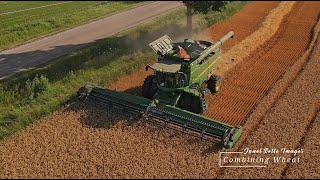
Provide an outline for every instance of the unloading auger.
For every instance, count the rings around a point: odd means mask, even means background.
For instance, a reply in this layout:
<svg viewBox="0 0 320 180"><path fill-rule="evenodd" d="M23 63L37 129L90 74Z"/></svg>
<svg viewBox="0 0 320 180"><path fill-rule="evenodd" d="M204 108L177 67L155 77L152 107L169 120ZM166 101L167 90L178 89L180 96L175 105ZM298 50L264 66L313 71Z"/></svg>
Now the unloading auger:
<svg viewBox="0 0 320 180"><path fill-rule="evenodd" d="M152 65L147 65L145 70L152 69L155 73L145 78L142 88L142 93L143 97L135 96L126 93L122 93L107 89L95 86L82 86L77 93L77 99L93 103L99 106L104 105L113 107L154 122L159 122L167 126L174 127L179 127L185 131L208 137L212 137L221 141L224 148L228 149L232 148L239 139L241 135L241 127L228 125L213 119L198 115L206 111L209 101L211 95L219 91L221 84L221 78L211 73L219 64L222 51L220 47L225 41L234 36L234 32L231 31L215 43L204 41L197 41L186 39L182 42L175 43L166 35L149 44L152 49L158 54L158 62Z"/></svg>

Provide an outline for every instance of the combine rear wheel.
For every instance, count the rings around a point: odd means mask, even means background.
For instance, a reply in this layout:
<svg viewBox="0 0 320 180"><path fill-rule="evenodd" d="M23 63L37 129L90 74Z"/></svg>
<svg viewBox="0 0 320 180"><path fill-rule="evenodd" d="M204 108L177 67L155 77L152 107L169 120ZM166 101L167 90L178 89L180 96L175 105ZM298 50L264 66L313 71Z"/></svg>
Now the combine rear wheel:
<svg viewBox="0 0 320 180"><path fill-rule="evenodd" d="M222 84L221 77L215 75L211 75L210 78L207 83L208 83L208 88L212 94L217 93L219 91Z"/></svg>
<svg viewBox="0 0 320 180"><path fill-rule="evenodd" d="M157 85L154 81L155 75L149 75L144 81L142 88L142 93L143 97L150 99L152 99L155 94L157 91L158 90Z"/></svg>

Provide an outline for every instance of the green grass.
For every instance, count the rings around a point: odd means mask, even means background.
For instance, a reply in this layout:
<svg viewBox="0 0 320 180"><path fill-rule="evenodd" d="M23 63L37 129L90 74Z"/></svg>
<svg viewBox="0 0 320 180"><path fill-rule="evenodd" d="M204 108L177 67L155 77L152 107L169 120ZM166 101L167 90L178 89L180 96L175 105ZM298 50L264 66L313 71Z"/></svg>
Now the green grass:
<svg viewBox="0 0 320 180"><path fill-rule="evenodd" d="M88 1L76 1L72 2L64 1L28 1L24 2L14 1L8 2L0 2L0 51L34 39L40 37L81 24L85 23L94 19L100 18L114 13L132 8L145 4L150 2L139 2L133 3L120 1L116 2ZM48 7L36 8L42 6L46 6ZM9 12L13 13L5 14Z"/></svg>
<svg viewBox="0 0 320 180"><path fill-rule="evenodd" d="M60 109L64 104L74 100L74 96L79 87L90 84L101 86L110 84L120 77L130 74L143 64L153 62L157 59L155 53L148 47L148 43L167 33L172 39L178 39L185 36L186 9L183 8L166 15L161 16L152 21L120 33L114 36L99 41L91 46L66 55L58 58L41 67L35 68L28 71L19 73L0 83L0 139L7 137L22 129L45 116L49 115L53 112ZM238 2L237 1L229 4L223 12L211 12L206 15L196 15L194 18L195 29L198 31L203 30L212 24L228 18L244 6L247 2ZM31 98L26 94L27 88L26 81L33 78L37 75L42 75L48 78L49 84L46 90L36 98Z"/></svg>

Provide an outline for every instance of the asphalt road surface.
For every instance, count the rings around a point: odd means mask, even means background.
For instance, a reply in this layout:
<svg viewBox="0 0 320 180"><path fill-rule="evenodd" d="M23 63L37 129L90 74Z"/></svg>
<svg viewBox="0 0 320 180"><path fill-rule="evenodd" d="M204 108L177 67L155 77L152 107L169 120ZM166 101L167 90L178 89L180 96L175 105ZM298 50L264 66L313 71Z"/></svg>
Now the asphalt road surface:
<svg viewBox="0 0 320 180"><path fill-rule="evenodd" d="M84 25L37 40L11 49L0 52L0 80L8 77L16 73L41 64L50 60L88 45L88 44L100 39L113 35L121 31L125 30L152 19L162 14L163 14L174 10L184 5L178 1L158 1L142 6L104 18Z"/></svg>

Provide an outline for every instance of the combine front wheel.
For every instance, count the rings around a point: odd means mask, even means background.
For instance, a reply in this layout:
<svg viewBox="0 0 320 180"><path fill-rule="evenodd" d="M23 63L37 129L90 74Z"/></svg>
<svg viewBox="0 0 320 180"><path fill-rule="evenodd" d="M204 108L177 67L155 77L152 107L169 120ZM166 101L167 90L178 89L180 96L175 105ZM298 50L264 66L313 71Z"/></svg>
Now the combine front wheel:
<svg viewBox="0 0 320 180"><path fill-rule="evenodd" d="M193 94L184 92L185 93L182 93L177 104L178 107L184 110L185 110L198 114L203 112L201 101L201 100L199 96L194 96Z"/></svg>
<svg viewBox="0 0 320 180"><path fill-rule="evenodd" d="M152 99L154 95L157 91L157 85L154 81L155 75L149 75L144 81L142 88L142 93L143 97L150 99Z"/></svg>
<svg viewBox="0 0 320 180"><path fill-rule="evenodd" d="M81 101L83 101L85 98L86 100L86 98L90 91L91 90L90 87L86 86L82 86L82 88L81 86L77 92L77 99Z"/></svg>

